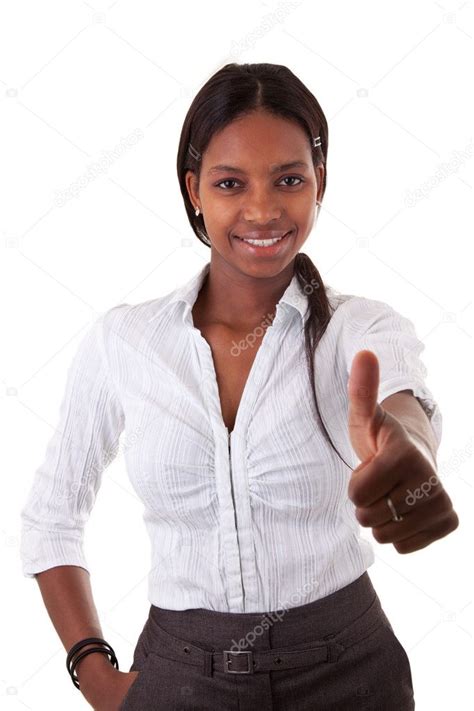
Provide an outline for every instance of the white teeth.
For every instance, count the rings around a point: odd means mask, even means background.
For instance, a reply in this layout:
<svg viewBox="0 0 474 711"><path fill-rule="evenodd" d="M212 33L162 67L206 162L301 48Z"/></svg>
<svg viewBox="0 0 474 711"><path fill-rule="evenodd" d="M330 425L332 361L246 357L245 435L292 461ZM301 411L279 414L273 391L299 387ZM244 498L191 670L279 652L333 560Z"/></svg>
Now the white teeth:
<svg viewBox="0 0 474 711"><path fill-rule="evenodd" d="M266 247L264 246L270 246L274 244L275 244L283 239L286 235L282 236L284 237L274 239L272 240L259 240L243 239L241 240L245 242L256 246Z"/></svg>

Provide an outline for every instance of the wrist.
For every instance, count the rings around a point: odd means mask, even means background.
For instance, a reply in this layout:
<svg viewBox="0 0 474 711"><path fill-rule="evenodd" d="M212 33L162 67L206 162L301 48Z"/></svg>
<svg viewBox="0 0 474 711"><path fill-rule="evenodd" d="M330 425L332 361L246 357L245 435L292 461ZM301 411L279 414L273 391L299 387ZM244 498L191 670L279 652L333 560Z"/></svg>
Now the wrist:
<svg viewBox="0 0 474 711"><path fill-rule="evenodd" d="M106 657L98 653L87 655L80 663L95 657L100 658L97 664L82 665L82 671L78 675L81 693L94 709L103 707L104 698L108 696L108 689L110 689L110 681L113 675L119 673ZM99 662L102 657L106 664Z"/></svg>
<svg viewBox="0 0 474 711"><path fill-rule="evenodd" d="M430 463L435 471L437 473L436 451L434 451L420 434L408 428L406 429L411 440L417 448L425 457Z"/></svg>
<svg viewBox="0 0 474 711"><path fill-rule="evenodd" d="M96 678L101 677L111 669L114 669L109 657L104 648L104 653L96 651L88 654L78 661L74 670L80 685L87 682L90 677ZM92 643L81 648L80 653L88 649L96 647L101 645L93 644Z"/></svg>

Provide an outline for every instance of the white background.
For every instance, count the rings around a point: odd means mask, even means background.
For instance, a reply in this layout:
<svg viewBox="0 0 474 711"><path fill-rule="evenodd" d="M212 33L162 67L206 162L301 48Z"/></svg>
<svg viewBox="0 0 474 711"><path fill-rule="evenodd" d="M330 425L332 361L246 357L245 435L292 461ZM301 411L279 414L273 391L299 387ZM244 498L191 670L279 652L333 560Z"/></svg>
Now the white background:
<svg viewBox="0 0 474 711"><path fill-rule="evenodd" d="M0 355L2 437L1 553L2 559L0 677L0 706L6 710L90 709L67 675L64 649L48 617L36 581L22 577L19 556L19 513L56 422L68 367L82 335L101 312L120 302L136 303L165 294L190 278L210 258L210 251L195 237L187 221L176 176L176 154L182 123L195 93L215 71L230 61L285 63L317 97L329 122L328 186L316 227L304 246L328 284L342 291L384 300L412 320L424 345L427 380L443 414L443 439L438 455L439 473L461 521L456 532L418 552L402 556L389 544L379 544L364 530L374 547L377 562L368 570L384 608L411 661L418 711L473 708L467 696L472 686L472 410L472 141L472 27L470 2L361 1L196 3L174 2L168 7L148 0L14 2L2 8L0 21L0 186L1 327L4 339ZM141 517L143 508L129 484L121 453L106 471L86 532L86 554L104 636L116 650L121 670L129 670L136 641L148 614L147 583L150 549ZM91 180L85 179L88 169L135 134L140 137ZM75 197L64 198L72 184L81 186Z"/></svg>

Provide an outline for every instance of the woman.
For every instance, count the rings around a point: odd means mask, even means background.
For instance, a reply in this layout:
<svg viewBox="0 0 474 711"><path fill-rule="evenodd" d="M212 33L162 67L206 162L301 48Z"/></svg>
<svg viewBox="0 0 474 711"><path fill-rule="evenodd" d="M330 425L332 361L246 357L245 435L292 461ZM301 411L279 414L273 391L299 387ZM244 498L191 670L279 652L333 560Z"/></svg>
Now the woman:
<svg viewBox="0 0 474 711"><path fill-rule="evenodd" d="M325 285L311 259L300 251L312 228L325 191L329 130L318 100L287 67L269 64L228 64L209 79L193 100L182 129L177 164L179 181L189 221L197 237L211 249L211 259L189 282L167 295L137 305L119 304L103 314L86 336L71 367L62 412L62 434L56 433L23 512L22 552L26 577L37 577L49 613L67 651L69 674L96 710L198 709L414 709L410 663L384 612L366 570L375 561L371 546L359 535L359 524L370 527L379 542L392 543L400 554L415 551L452 532L459 524L450 500L436 476L436 452L441 436L441 414L423 379L422 347L411 322L383 302L339 293ZM115 653L103 638L92 596L80 537L98 489L102 470L115 454L122 430L137 440L125 450L128 474L145 507L153 557L149 580L150 609L128 673L118 671Z"/></svg>

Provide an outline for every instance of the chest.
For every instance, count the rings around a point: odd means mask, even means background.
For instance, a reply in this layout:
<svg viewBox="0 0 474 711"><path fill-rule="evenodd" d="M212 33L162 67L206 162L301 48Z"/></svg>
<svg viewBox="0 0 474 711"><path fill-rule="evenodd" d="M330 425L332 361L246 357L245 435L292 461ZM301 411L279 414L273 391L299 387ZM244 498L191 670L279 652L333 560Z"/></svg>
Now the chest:
<svg viewBox="0 0 474 711"><path fill-rule="evenodd" d="M249 338L248 331L238 333L220 325L199 326L202 335L209 345L211 350L218 388L222 415L225 424L230 433L233 430L240 402L247 382L254 363L257 352L261 345L263 336Z"/></svg>
<svg viewBox="0 0 474 711"><path fill-rule="evenodd" d="M346 484L346 469L333 467L332 450L319 434L319 422L314 415L303 340L299 326L288 318L280 318L264 331L257 329L245 333L229 332L219 324L194 324L197 330L167 323L153 332L152 346L147 350L150 338L133 341L125 338L116 343L120 353L114 378L124 411L126 426L122 442L130 480L139 498L147 503L153 515L174 525L181 521L206 531L221 514L233 522L232 509L240 501L239 515L244 522L250 511L249 499L254 507L268 506L276 517L312 510L316 501L321 510L327 510L336 488ZM345 377L338 388L322 388L320 404L324 421L329 423L337 444L336 424L344 403L337 400L337 393L346 398ZM322 363L331 361L327 353L323 353ZM234 435L227 438L223 425ZM335 482L339 470L342 478Z"/></svg>

